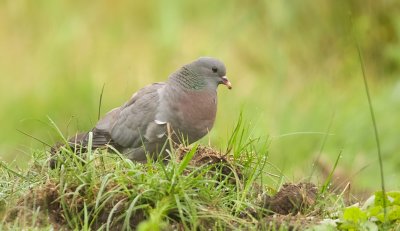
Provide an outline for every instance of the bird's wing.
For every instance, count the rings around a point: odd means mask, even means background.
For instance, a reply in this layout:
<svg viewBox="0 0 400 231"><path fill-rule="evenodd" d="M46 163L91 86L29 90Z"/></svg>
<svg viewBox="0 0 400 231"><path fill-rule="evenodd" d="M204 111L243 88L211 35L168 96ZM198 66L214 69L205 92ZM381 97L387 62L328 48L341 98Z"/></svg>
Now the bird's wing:
<svg viewBox="0 0 400 231"><path fill-rule="evenodd" d="M160 135L164 131L164 126L157 123L156 116L160 100L160 93L166 85L165 83L155 83L143 88L133 95L129 101L119 109L118 108L117 116L110 116L110 121L100 121L96 127L102 127L109 131L112 140L120 146L133 148L140 147L145 142L152 141ZM104 126L105 123L108 126Z"/></svg>
<svg viewBox="0 0 400 231"><path fill-rule="evenodd" d="M95 127L92 130L93 135L92 142L92 146L95 148L102 147L107 144L114 146L116 148L117 145L111 137L110 131L113 125L118 118L120 113L121 113L122 108L118 107L108 112L103 118L99 120ZM89 136L85 136L85 142L87 145Z"/></svg>

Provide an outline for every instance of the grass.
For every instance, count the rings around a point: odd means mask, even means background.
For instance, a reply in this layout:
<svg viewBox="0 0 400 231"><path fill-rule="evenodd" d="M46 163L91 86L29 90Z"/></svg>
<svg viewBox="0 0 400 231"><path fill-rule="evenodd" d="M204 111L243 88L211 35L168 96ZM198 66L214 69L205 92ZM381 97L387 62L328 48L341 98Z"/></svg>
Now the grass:
<svg viewBox="0 0 400 231"><path fill-rule="evenodd" d="M18 230L22 229L39 230L55 229L60 230L116 230L168 230L172 229L195 230L254 230L259 229L268 230L305 229L313 230L322 227L326 229L335 227L318 222L337 218L336 228L344 231L348 227L381 226L386 218L381 216L379 212L384 208L381 204L383 200L382 194L377 193L376 198L381 202L375 202L377 207L370 206L368 210L345 208L345 199L343 195L333 195L329 189L332 172L319 190L312 186L291 184L283 185L287 181L279 171L269 162L268 151L269 142L261 139L253 139L248 124L240 117L225 148L220 151L196 144L190 147L181 146L170 151L171 160L167 164L161 161L150 161L145 164L133 162L122 155L101 150L88 149L87 153L77 154L65 148L57 156L57 168L49 169L50 156L47 150L34 151L30 168L23 170L12 170L9 164L2 162L0 188L0 218L2 222L1 228L7 230ZM393 198L388 203L392 215L386 223L388 228L399 226L400 217L396 215L399 196L394 191L388 196ZM375 224L367 219L368 216L380 218ZM285 215L270 216L275 211L279 211ZM338 159L332 171L337 167Z"/></svg>
<svg viewBox="0 0 400 231"><path fill-rule="evenodd" d="M256 203L256 196L254 192L254 182L261 182L261 177L267 169L265 150L255 150L254 141L245 139L246 130L238 125L230 140L230 145L235 144L235 148L228 147L233 153L242 152L244 156L232 155L229 175L223 175L222 169L213 165L192 166L188 163L193 159L197 149L197 145L190 149L181 161L177 161L177 152L171 152L172 160L166 165L162 162L150 162L146 164L134 163L118 154L109 154L104 151L88 151L83 158L66 149L60 154L59 166L52 170L48 168L49 157L46 151L34 152L33 163L29 169L20 173L2 167L2 174L7 177L2 180L1 203L7 202L1 213L7 214L11 222L5 222L3 227L13 229L28 227L45 229L56 224L63 228L84 230L93 229L107 230L116 228L146 230L158 230L178 225L183 228L191 230L198 228L205 229L212 227L219 229L247 227L254 229L257 225L253 219L244 219L248 208L261 208ZM15 205L24 209L14 211Z"/></svg>
<svg viewBox="0 0 400 231"><path fill-rule="evenodd" d="M374 111L372 102L369 88L367 79L366 74L363 58L360 46L358 41L353 32L354 39L356 44L359 58L360 64L362 71L363 81L370 111L372 123L373 125L377 149L377 153L379 165L380 174L380 178L382 194L386 196L386 191L384 171L382 156L381 149L380 140L375 115L375 111ZM386 199L384 199L383 202L383 208L385 220L386 220L387 216L387 210ZM354 31L353 26L353 22L351 17L352 28Z"/></svg>
<svg viewBox="0 0 400 231"><path fill-rule="evenodd" d="M234 86L234 90L219 89L219 108L215 127L203 143L208 143L208 138L217 146L223 146L229 131L241 111L254 125L254 137L271 138L270 160L295 182L309 175L308 167L323 143L328 125L332 125L321 155L333 163L339 151L343 149L343 159L338 167L342 169L355 169L355 172L347 172L348 177L361 170L352 180L352 184L363 190L373 190L379 187L379 178L374 169L378 169L373 132L364 90L359 77L360 71L357 52L351 39L347 14L351 8L354 13L354 23L370 77L370 86L382 142L383 160L389 164L385 167L388 190L399 188L397 166L399 162L397 142L399 121L393 116L400 113L398 87L398 47L394 42L398 32L397 2L362 4L358 1L313 2L308 0L306 4L289 4L260 1L248 4L236 0L225 3L207 0L202 8L198 3L175 2L166 7L163 1L140 3L121 2L110 7L106 2L93 5L87 3L65 2L54 3L42 0L33 5L27 1L7 1L0 2L0 24L4 31L0 36L1 55L0 60L0 105L2 109L0 113L0 158L16 167L26 167L31 157L31 149L43 148L42 144L20 133L18 129L50 144L59 141L46 117L50 116L65 135L88 130L96 123L98 115L98 100L104 86L101 114L124 103L138 89L152 82L165 80L170 73L183 64L202 55L212 55L220 58L226 63L229 77Z"/></svg>

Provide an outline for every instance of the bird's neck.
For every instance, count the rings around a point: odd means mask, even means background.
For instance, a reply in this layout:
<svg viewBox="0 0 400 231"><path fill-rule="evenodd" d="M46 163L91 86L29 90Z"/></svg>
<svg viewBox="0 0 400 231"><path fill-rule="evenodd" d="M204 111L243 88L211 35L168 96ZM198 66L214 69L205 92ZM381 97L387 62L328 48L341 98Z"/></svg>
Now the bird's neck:
<svg viewBox="0 0 400 231"><path fill-rule="evenodd" d="M207 85L207 84L204 78L202 78L195 73L189 69L185 67L182 67L181 69L174 73L170 76L169 81L175 85L186 90L200 90L204 89Z"/></svg>

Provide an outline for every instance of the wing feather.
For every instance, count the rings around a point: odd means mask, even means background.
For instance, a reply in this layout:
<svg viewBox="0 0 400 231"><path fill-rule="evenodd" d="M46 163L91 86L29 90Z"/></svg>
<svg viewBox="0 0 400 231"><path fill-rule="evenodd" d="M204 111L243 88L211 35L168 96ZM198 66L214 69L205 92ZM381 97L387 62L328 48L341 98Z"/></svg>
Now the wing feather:
<svg viewBox="0 0 400 231"><path fill-rule="evenodd" d="M151 137L146 136L148 132L149 127L153 125L160 101L159 90L165 86L165 83L155 83L140 90L122 107L117 119L110 130L111 138L117 143L123 147L127 147L134 148L139 147Z"/></svg>

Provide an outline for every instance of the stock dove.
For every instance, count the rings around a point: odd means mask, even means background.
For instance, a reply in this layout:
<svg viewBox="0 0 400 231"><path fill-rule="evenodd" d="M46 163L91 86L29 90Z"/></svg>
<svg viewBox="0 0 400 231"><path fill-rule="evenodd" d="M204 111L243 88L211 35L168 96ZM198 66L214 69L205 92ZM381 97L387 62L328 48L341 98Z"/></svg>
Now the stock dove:
<svg viewBox="0 0 400 231"><path fill-rule="evenodd" d="M141 89L133 95L131 99L123 105L108 112L96 125L92 130L92 149L103 148L111 146L132 160L143 162L147 160L146 153L155 159L165 156L165 146L168 136L167 123L173 133L173 142L178 143L186 142L190 144L202 138L212 129L215 119L217 108L217 88L221 83L231 89L231 84L227 78L225 65L220 60L209 57L202 57L183 66L169 76L167 81L149 85ZM89 133L81 133L69 140L69 147L74 148L80 146L85 150L89 141ZM58 149L53 148L52 152Z"/></svg>

